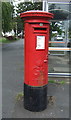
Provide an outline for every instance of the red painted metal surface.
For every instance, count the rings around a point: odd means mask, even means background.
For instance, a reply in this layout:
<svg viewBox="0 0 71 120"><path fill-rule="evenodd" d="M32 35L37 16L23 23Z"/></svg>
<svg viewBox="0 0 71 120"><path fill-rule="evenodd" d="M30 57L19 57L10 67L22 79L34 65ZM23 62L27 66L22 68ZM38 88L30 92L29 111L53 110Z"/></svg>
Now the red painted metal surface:
<svg viewBox="0 0 71 120"><path fill-rule="evenodd" d="M24 42L25 49L24 47L25 53L24 52L25 60L24 58L25 62L24 64L25 66L24 68L25 72L24 77L25 75L24 79L24 83L30 86L33 86L38 87L43 86L48 84L48 75L47 77L48 69L48 50L49 34L49 23L50 22L46 21L52 18L53 18L53 14L47 13L48 12L36 11L32 11L28 12L22 13L20 15L23 19L25 23L24 30L25 28L25 44Z"/></svg>

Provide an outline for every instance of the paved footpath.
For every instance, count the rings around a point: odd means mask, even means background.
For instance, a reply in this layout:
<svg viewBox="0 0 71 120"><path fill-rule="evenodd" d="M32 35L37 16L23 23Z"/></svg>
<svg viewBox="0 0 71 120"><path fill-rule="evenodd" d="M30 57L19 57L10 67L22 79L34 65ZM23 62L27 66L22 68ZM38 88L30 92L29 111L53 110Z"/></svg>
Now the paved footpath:
<svg viewBox="0 0 71 120"><path fill-rule="evenodd" d="M2 114L3 118L68 118L69 116L69 78L49 78L49 80L54 80L58 81L65 80L66 82L67 83L62 85L58 84L50 83L48 85L48 96L53 96L52 97L52 100L49 100L49 103L47 109L41 112L31 112L27 110L24 109L23 104L23 100L21 99L18 101L16 98L16 97L19 93L23 91L23 72L24 74L23 65L24 67L23 63L24 59L23 50L24 46L23 41L22 39L18 41L13 43L7 44L4 45L2 51L2 84L3 84L2 87L2 103ZM55 64L53 60L54 60L55 57L51 56L49 56L49 61L52 61L50 62L49 63L49 67L50 65L49 71L52 70L53 72L54 68L55 67L57 67L57 63L54 67L54 63ZM60 57L57 57L56 61L59 60L60 62ZM67 60L66 63L68 62ZM51 97L47 97L49 98ZM53 61L53 64L52 62Z"/></svg>
<svg viewBox="0 0 71 120"><path fill-rule="evenodd" d="M2 86L3 90L2 88L3 98L2 97L3 104L3 117L12 117L12 113L14 109L15 101L15 96L16 96L18 92L22 91L23 85L23 40L18 41L13 43L8 44L4 44L2 48L3 48L2 51L2 81L3 85Z"/></svg>

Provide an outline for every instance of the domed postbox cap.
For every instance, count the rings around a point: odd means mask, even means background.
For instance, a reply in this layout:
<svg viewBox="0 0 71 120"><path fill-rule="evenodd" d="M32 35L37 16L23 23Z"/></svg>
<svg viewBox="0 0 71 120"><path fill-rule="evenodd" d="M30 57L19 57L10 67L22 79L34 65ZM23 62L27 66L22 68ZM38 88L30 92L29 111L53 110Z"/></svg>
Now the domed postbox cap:
<svg viewBox="0 0 71 120"><path fill-rule="evenodd" d="M52 19L53 18L53 14L45 11L36 10L32 10L30 11L24 12L20 14L20 17L24 19L26 19L32 17L32 18L36 17L36 18L40 17L41 18L42 17L47 19L48 20Z"/></svg>

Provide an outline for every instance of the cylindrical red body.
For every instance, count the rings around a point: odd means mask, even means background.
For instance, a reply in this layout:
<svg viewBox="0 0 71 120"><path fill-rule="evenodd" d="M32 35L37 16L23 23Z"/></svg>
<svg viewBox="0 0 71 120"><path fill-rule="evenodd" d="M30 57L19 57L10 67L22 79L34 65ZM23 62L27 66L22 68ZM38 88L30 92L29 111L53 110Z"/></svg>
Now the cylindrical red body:
<svg viewBox="0 0 71 120"><path fill-rule="evenodd" d="M48 83L48 49L49 33L49 24L48 20L54 17L53 16L51 13L50 13L39 11L27 11L29 12L25 12L20 14L21 18L23 18L23 19L25 23L24 27L25 33L25 49L24 47L25 52L24 57L25 55L25 62L24 67L25 65L24 69L25 71L24 78L24 84L27 86L29 86L33 88L34 90L34 86L36 88L40 87L39 88L46 86Z"/></svg>

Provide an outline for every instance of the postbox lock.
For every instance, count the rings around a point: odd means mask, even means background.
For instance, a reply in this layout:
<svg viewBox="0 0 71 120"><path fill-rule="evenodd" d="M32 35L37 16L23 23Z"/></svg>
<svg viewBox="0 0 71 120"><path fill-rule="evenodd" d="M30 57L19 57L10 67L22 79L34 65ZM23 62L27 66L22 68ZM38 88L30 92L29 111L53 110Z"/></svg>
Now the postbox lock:
<svg viewBox="0 0 71 120"><path fill-rule="evenodd" d="M44 60L44 63L47 63L47 60Z"/></svg>

